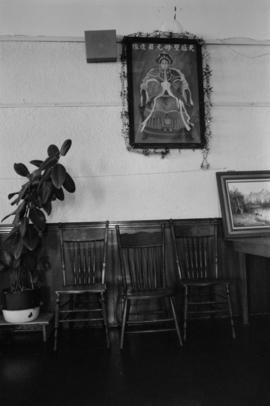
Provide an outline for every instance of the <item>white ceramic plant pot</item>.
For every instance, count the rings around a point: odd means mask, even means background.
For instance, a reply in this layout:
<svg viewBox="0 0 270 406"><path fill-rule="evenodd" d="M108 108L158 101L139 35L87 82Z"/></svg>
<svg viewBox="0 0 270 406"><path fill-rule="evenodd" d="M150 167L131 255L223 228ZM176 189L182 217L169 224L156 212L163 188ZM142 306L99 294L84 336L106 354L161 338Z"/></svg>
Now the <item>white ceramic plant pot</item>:
<svg viewBox="0 0 270 406"><path fill-rule="evenodd" d="M39 305L38 307L28 309L20 310L9 310L3 309L2 311L5 321L12 323L24 323L28 322L33 321L37 318L38 318L40 310L40 309Z"/></svg>
<svg viewBox="0 0 270 406"><path fill-rule="evenodd" d="M8 322L15 323L24 323L35 320L39 316L40 306L40 294L39 290L35 289L28 289L18 292L11 292L8 290L4 290L2 296L2 311L4 319Z"/></svg>

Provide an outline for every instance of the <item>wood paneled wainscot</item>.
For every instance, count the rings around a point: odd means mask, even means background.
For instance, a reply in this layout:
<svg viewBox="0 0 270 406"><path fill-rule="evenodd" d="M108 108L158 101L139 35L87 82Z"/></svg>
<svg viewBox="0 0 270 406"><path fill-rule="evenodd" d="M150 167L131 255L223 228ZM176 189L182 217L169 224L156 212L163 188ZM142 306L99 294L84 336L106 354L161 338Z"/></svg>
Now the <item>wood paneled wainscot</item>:
<svg viewBox="0 0 270 406"><path fill-rule="evenodd" d="M121 279L116 239L115 230L116 223L127 230L135 225L146 225L155 228L159 226L162 221L166 226L166 242L167 252L166 259L170 274L171 282L178 286L178 284L173 257L172 247L168 220L160 220L154 221L128 221L110 222L109 227L109 240L107 281L109 293L108 301L109 305L108 313L110 326L117 326L119 323L120 312L119 311L118 294L121 283ZM219 243L219 247L221 254L220 268L221 276L227 277L234 280L234 284L232 288L232 299L234 316L241 315L243 301L241 297L242 289L241 280L241 271L239 265L238 256L234 248L230 242L225 242L223 238L221 218L209 218L207 219L180 219L175 221L186 226L205 226L205 224L214 223L218 229ZM44 274L42 283L43 301L44 310L53 312L54 308L54 290L61 286L61 265L60 252L59 225L55 223L49 223L47 230L45 242L46 251L50 261L51 266L49 270ZM270 312L270 300L267 299L267 295L262 288L266 283L259 278L265 277L270 281L267 277L270 273L260 271L260 273L252 272L252 278L249 278L249 290L253 297L253 285L257 290L261 288L262 292L256 292L257 302L251 303L250 310L251 313L261 313ZM76 235L83 235L89 232L89 227L96 225L104 226L104 223L67 223L62 225L64 228L73 229ZM0 276L0 288L2 289L8 285L7 274L2 273ZM3 225L0 229L0 237L2 240L8 231L9 227ZM182 313L182 294L179 290L178 312ZM261 263L260 268L267 269L267 263ZM253 266L251 259L246 259L251 264L247 266Z"/></svg>

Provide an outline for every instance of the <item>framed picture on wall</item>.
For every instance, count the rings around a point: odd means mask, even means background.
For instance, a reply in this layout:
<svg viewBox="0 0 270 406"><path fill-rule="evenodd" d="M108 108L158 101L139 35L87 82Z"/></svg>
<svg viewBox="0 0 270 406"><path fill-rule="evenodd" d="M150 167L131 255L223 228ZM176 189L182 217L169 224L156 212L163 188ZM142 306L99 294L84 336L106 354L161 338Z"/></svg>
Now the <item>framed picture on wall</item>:
<svg viewBox="0 0 270 406"><path fill-rule="evenodd" d="M127 91L128 103L129 131L129 143L134 148L153 148L202 149L205 144L204 108L202 62L201 46L197 39L144 37L123 37L123 44L125 48L127 61L127 81L128 87Z"/></svg>
<svg viewBox="0 0 270 406"><path fill-rule="evenodd" d="M223 222L225 237L229 238L242 237L253 237L266 235L270 235L270 171L242 171L240 172L217 172L217 181Z"/></svg>

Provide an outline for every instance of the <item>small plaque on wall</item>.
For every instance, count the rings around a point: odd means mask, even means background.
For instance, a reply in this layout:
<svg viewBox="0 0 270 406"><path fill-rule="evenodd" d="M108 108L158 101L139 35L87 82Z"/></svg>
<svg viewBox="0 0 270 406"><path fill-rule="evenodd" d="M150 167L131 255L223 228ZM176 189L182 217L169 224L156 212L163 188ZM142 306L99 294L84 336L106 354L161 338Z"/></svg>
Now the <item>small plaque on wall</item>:
<svg viewBox="0 0 270 406"><path fill-rule="evenodd" d="M115 62L117 59L116 31L117 30L98 30L96 31L85 31L85 35L86 55L88 63L101 62Z"/></svg>

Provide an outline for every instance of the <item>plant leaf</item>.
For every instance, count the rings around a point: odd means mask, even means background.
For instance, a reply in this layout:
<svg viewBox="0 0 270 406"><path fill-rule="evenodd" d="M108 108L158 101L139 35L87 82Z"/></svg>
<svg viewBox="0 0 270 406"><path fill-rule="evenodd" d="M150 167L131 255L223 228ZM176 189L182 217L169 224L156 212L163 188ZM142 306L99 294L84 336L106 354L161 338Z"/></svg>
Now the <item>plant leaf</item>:
<svg viewBox="0 0 270 406"><path fill-rule="evenodd" d="M71 193L75 192L76 188L75 184L71 176L67 173L66 172L65 182L64 180L63 186L67 191Z"/></svg>
<svg viewBox="0 0 270 406"><path fill-rule="evenodd" d="M18 198L18 202L20 199L24 199L25 197L26 192L29 187L30 187L31 183L29 181L25 183L22 187L19 193Z"/></svg>
<svg viewBox="0 0 270 406"><path fill-rule="evenodd" d="M59 154L59 150L57 146L53 144L52 144L48 147L47 152L49 157L57 156Z"/></svg>
<svg viewBox="0 0 270 406"><path fill-rule="evenodd" d="M28 248L28 252L24 253L22 260L22 264L25 270L26 268L27 272L34 272L36 269L37 263L37 259L36 255L34 255L32 251L36 248L31 249L29 253L29 247L25 247Z"/></svg>
<svg viewBox="0 0 270 406"><path fill-rule="evenodd" d="M19 232L19 228L17 227L13 227L9 232L3 243L5 249L9 249L7 248L11 245L12 247L13 241L18 237L16 237Z"/></svg>
<svg viewBox="0 0 270 406"><path fill-rule="evenodd" d="M21 243L22 239L19 230L18 226L14 226L9 233L7 237L4 241L3 244L3 249L8 252L11 256L12 258L12 262L15 262L14 261L15 255L16 252L16 259L18 259L20 255L19 255L22 251ZM13 263L12 264L12 268L13 267Z"/></svg>
<svg viewBox="0 0 270 406"><path fill-rule="evenodd" d="M25 246L28 250L33 251L37 246L40 240L40 239L39 235L37 231L34 227L30 225L27 229L25 234L23 240Z"/></svg>
<svg viewBox="0 0 270 406"><path fill-rule="evenodd" d="M19 204L20 200L25 198L26 192L28 188L29 188L31 183L29 181L25 183L21 188L20 192L18 192L18 197L11 202L11 205L18 204Z"/></svg>
<svg viewBox="0 0 270 406"><path fill-rule="evenodd" d="M26 202L24 201L22 201L19 206L18 206L16 210L16 214L12 224L16 226L19 225L21 219L24 215L26 210Z"/></svg>
<svg viewBox="0 0 270 406"><path fill-rule="evenodd" d="M23 217L21 220L20 227L19 225L20 231L21 236L24 236L26 232L28 224L29 224L29 221L27 217Z"/></svg>
<svg viewBox="0 0 270 406"><path fill-rule="evenodd" d="M47 214L47 215L51 215L50 214L52 210L52 204L50 200L49 200L44 204L42 206L43 208Z"/></svg>
<svg viewBox="0 0 270 406"><path fill-rule="evenodd" d="M43 182L49 179L51 174L52 169L50 168L48 169L46 169L42 176L41 181L42 182Z"/></svg>
<svg viewBox="0 0 270 406"><path fill-rule="evenodd" d="M13 257L12 268L15 269L16 269L20 267L21 263L21 258L16 259L14 258Z"/></svg>
<svg viewBox="0 0 270 406"><path fill-rule="evenodd" d="M55 166L52 170L51 176L52 182L55 187L59 189L63 184L65 180L66 176L66 170L64 166L58 163Z"/></svg>
<svg viewBox="0 0 270 406"><path fill-rule="evenodd" d="M11 213L7 215L3 218L2 218L1 222L5 221L6 219L13 215L16 215L16 210Z"/></svg>
<svg viewBox="0 0 270 406"><path fill-rule="evenodd" d="M27 167L22 163L15 163L14 165L14 169L17 174L21 176L27 177L31 174L30 173Z"/></svg>
<svg viewBox="0 0 270 406"><path fill-rule="evenodd" d="M40 210L36 208L31 208L29 212L29 217L32 222L38 229L42 231L45 229L46 225L46 218L43 212Z"/></svg>
<svg viewBox="0 0 270 406"><path fill-rule="evenodd" d="M51 170L51 168L47 169L46 169L43 174L42 174L40 178L38 188L38 192L42 187L43 183L47 181L50 177L52 168ZM51 180L50 178L50 182L51 184Z"/></svg>
<svg viewBox="0 0 270 406"><path fill-rule="evenodd" d="M49 181L44 181L44 182L41 187L41 193L42 201L42 205L46 204L46 203L50 197L53 187L51 182Z"/></svg>
<svg viewBox="0 0 270 406"><path fill-rule="evenodd" d="M39 168L43 162L42 160L31 160L30 163L35 166Z"/></svg>
<svg viewBox="0 0 270 406"><path fill-rule="evenodd" d="M2 270L6 270L4 269L11 267L12 265L13 256L9 252L5 250L1 250L0 253L0 262L2 266L3 264Z"/></svg>
<svg viewBox="0 0 270 406"><path fill-rule="evenodd" d="M18 193L20 192L16 192L8 194L8 198L9 200L16 195L20 194Z"/></svg>
<svg viewBox="0 0 270 406"><path fill-rule="evenodd" d="M65 156L68 151L70 148L72 144L72 141L69 139L68 139L64 141L62 145L60 150L60 154L63 156Z"/></svg>
<svg viewBox="0 0 270 406"><path fill-rule="evenodd" d="M45 170L52 167L58 162L59 158L55 156L50 156L52 157L48 157L41 165L40 168L41 170Z"/></svg>
<svg viewBox="0 0 270 406"><path fill-rule="evenodd" d="M17 246L15 248L14 253L14 257L15 259L19 259L22 253L24 244L23 242L23 238L18 234L19 238L18 239Z"/></svg>
<svg viewBox="0 0 270 406"><path fill-rule="evenodd" d="M57 189L56 187L54 190L54 194L55 193L57 199L61 201L63 201L65 196L64 197L64 192L62 188Z"/></svg>
<svg viewBox="0 0 270 406"><path fill-rule="evenodd" d="M32 182L38 180L39 176L40 178L41 172L40 168L37 169L35 169L30 175L30 181Z"/></svg>

